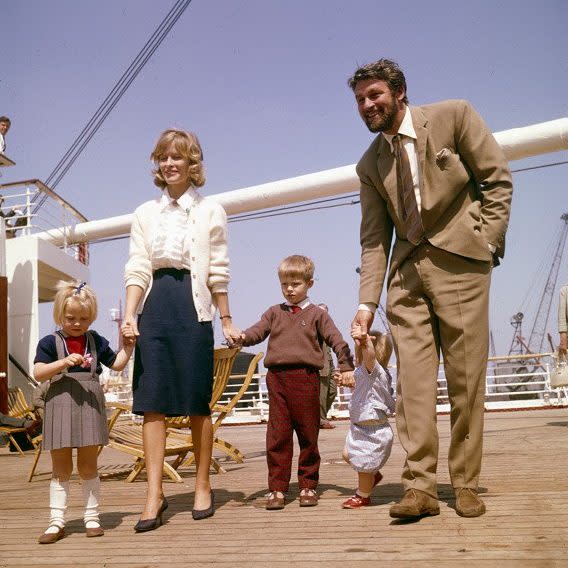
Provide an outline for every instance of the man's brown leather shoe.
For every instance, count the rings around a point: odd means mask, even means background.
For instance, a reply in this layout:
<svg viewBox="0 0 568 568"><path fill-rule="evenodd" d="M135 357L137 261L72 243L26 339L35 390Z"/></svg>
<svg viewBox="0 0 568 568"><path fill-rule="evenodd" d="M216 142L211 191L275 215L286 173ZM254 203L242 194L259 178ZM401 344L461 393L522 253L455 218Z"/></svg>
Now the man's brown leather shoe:
<svg viewBox="0 0 568 568"><path fill-rule="evenodd" d="M390 516L394 518L405 519L418 518L429 515L431 516L438 515L440 512L438 501L429 495L422 491L414 489L407 490L401 501L390 508Z"/></svg>
<svg viewBox="0 0 568 568"><path fill-rule="evenodd" d="M477 517L482 515L487 511L484 503L478 495L476 490L468 488L455 488L456 501L455 506L457 514L463 517Z"/></svg>

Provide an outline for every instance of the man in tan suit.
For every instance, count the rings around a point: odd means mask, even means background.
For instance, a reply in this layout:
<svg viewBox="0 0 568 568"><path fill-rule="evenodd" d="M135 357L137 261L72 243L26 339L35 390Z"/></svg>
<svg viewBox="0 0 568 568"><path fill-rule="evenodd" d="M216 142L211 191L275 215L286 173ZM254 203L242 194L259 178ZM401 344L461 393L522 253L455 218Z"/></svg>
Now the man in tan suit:
<svg viewBox="0 0 568 568"><path fill-rule="evenodd" d="M358 69L350 79L360 115L371 132L379 133L358 163L362 216L360 235L362 249L359 300L360 304L353 323L370 328L387 273L387 314L397 357L398 372L396 416L398 435L407 455L402 477L405 493L401 501L391 507L390 514L396 518L413 518L439 514L436 475L438 452L438 435L436 423L436 403L439 357L443 356L451 409L451 438L449 454L449 470L456 497L456 512L467 517L483 515L486 507L477 494L482 452L485 381L488 350L488 305L491 271L503 255L512 195L512 180L505 156L483 120L466 100L450 100L418 107L408 106L405 77L396 63L383 59ZM397 237L391 252L393 229Z"/></svg>

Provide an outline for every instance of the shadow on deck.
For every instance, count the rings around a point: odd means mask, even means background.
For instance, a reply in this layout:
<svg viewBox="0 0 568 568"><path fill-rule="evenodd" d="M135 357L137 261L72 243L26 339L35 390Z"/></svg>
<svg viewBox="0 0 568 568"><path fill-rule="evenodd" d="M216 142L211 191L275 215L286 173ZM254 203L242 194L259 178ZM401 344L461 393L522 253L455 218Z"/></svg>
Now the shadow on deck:
<svg viewBox="0 0 568 568"><path fill-rule="evenodd" d="M78 478L72 478L66 538L51 546L36 545L38 535L45 529L48 516L49 455L42 456L38 470L46 472L27 484L27 474L33 457L31 452L23 457L0 448L0 566L97 566L129 568L147 566L223 566L240 567L316 566L351 568L383 566L490 567L568 567L568 491L568 408L560 409L490 413L486 415L485 455L480 491L484 493L488 511L484 517L466 520L455 514L447 467L449 416L439 416L440 444L439 478L441 514L415 523L396 524L388 515L389 505L401 496L400 473L404 455L397 442L370 507L356 511L342 510L340 502L354 491L356 474L339 458L348 424L339 421L335 430L322 430L320 436L321 465L319 507L299 509L297 498L297 485L293 483L285 510L268 512L261 507L266 487L266 469L264 449L265 425L223 428L222 437L236 444L248 456L244 464L223 463L228 473L212 476L217 506L215 517L199 522L192 521L194 469L181 470L183 483L164 482L170 504L163 527L150 533L134 534L133 527L141 510L145 493L144 475L136 483L126 484L120 472L130 464L125 456L105 448L100 458L101 472L111 474L103 483L103 524L107 532L103 538L85 539L82 521L82 501Z"/></svg>

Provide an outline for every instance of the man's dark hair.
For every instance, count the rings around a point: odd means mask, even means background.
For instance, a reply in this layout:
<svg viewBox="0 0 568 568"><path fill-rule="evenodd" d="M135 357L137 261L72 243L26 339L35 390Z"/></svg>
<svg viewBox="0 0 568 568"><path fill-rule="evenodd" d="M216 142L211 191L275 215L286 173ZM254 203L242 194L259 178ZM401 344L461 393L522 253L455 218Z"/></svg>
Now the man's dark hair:
<svg viewBox="0 0 568 568"><path fill-rule="evenodd" d="M396 62L391 60L382 58L377 61L368 64L358 68L352 76L348 80L349 87L354 91L357 84L361 81L369 79L376 79L385 81L393 94L397 93L400 89L404 90L405 95L403 99L404 104L408 104L408 99L406 95L407 89L406 82L404 74Z"/></svg>
<svg viewBox="0 0 568 568"><path fill-rule="evenodd" d="M5 122L9 124L7 125L11 125L11 120L6 116L0 116L0 122Z"/></svg>

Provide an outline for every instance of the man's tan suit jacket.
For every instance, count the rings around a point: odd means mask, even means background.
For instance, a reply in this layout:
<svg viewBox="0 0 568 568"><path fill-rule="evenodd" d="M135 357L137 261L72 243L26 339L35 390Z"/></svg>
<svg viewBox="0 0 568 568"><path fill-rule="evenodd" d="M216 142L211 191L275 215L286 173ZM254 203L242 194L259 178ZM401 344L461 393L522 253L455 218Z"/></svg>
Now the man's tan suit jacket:
<svg viewBox="0 0 568 568"><path fill-rule="evenodd" d="M503 255L512 195L512 179L504 153L483 120L468 102L463 100L450 100L409 109L417 137L417 153L421 174L421 216L426 238L434 246L465 257L496 264ZM361 185L360 191L362 215L360 234L362 252L359 302L378 304L388 264L394 227L397 236L390 261L389 280L414 247L407 240L397 193L396 164L388 142L379 133L356 166ZM496 247L496 253L491 253L490 244Z"/></svg>

